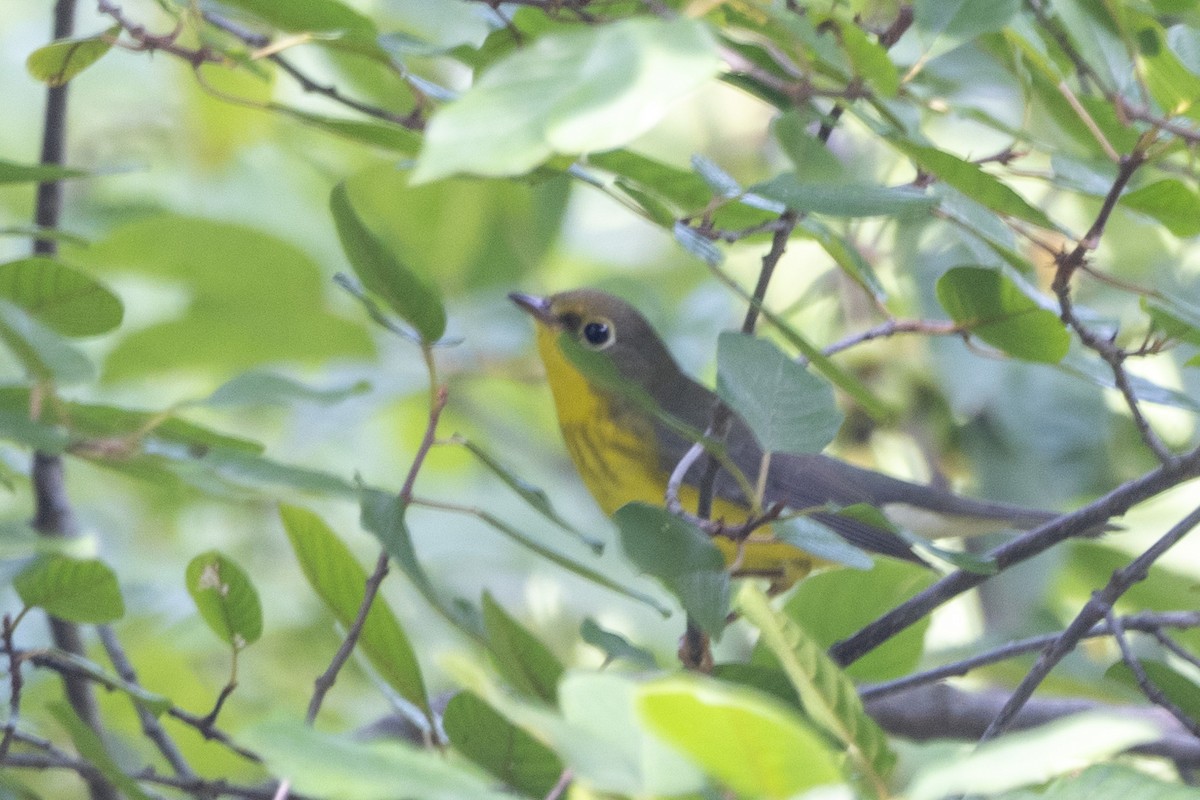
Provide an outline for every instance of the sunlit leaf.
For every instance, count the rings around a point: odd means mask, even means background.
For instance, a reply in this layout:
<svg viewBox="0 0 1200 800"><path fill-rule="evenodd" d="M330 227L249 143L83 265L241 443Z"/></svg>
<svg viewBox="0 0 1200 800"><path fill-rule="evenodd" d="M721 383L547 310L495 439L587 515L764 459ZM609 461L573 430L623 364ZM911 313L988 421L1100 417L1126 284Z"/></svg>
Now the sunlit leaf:
<svg viewBox="0 0 1200 800"><path fill-rule="evenodd" d="M455 102L438 111L431 120L413 178L418 184L460 173L494 176L521 174L534 168L556 153L571 154L609 150L624 145L655 125L671 103L695 90L715 75L718 67L714 40L702 22L681 17L670 21L644 17L546 34L495 63Z"/></svg>
<svg viewBox="0 0 1200 800"><path fill-rule="evenodd" d="M840 756L832 751L822 733L813 728L798 714L774 700L747 689L700 679L677 677L649 683L639 689L639 710L651 729L692 758L703 769L740 794L754 797L789 798L815 787L841 782Z"/></svg>

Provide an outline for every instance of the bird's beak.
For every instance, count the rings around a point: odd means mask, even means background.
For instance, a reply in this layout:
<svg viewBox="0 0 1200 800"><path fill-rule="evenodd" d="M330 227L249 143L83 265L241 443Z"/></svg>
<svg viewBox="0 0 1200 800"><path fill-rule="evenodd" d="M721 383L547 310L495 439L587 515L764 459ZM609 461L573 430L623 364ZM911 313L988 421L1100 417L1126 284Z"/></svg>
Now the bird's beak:
<svg viewBox="0 0 1200 800"><path fill-rule="evenodd" d="M550 298L542 297L519 292L513 292L508 295L509 299L524 311L529 314L539 323L550 326L555 324L556 320L551 313L550 306Z"/></svg>

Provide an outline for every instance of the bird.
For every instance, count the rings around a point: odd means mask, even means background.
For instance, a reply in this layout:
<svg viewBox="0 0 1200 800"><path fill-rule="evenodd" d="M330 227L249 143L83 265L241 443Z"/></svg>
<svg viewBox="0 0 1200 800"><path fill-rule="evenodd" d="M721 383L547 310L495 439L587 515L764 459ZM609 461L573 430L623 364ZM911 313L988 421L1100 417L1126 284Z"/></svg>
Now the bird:
<svg viewBox="0 0 1200 800"><path fill-rule="evenodd" d="M582 288L545 296L514 292L508 297L535 321L537 350L543 363L565 445L582 480L606 516L631 502L664 505L669 476L695 442L682 431L706 431L719 401L717 395L684 372L647 319L631 303L598 289ZM746 423L730 410L725 446L729 459L748 480L741 482L722 469L713 481L711 518L729 524L744 523L755 507L744 486L762 486L761 507L777 505L803 512L863 551L926 564L910 541L885 524L876 524L860 515L839 514L836 510L865 503L906 527L937 521L935 535L955 532L970 536L986 530L1034 528L1058 516L1052 512L972 499L939 488L906 481L817 453L771 453L764 479L759 480L764 451ZM733 575L769 578L773 589L786 589L825 561L777 538L766 525L739 542L723 536L713 537ZM623 384L653 401L657 410L595 373L585 374L562 348L564 336L603 359ZM706 459L698 459L684 475L678 498L685 509L695 513Z"/></svg>

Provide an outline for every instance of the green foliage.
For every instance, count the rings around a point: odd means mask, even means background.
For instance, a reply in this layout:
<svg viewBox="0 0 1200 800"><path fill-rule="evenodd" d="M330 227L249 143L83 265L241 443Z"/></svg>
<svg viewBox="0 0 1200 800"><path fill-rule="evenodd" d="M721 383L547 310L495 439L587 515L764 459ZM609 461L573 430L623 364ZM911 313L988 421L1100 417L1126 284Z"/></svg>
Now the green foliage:
<svg viewBox="0 0 1200 800"><path fill-rule="evenodd" d="M27 70L36 79L44 82L51 87L63 86L100 59L110 50L120 31L120 26L114 26L103 33L95 36L76 39L63 39L38 49L29 55L26 61Z"/></svg>
<svg viewBox="0 0 1200 800"><path fill-rule="evenodd" d="M367 578L366 572L328 526L314 513L295 506L280 506L280 514L293 549L310 584L337 620L345 627L351 626L359 613ZM363 620L359 646L383 679L402 696L426 713L430 713L424 681L412 645L393 612L383 602L374 602Z"/></svg>
<svg viewBox="0 0 1200 800"><path fill-rule="evenodd" d="M121 324L123 307L119 298L103 285L65 265L46 258L36 257L0 264L0 296L17 305L64 336L81 337L97 335L113 330Z"/></svg>
<svg viewBox="0 0 1200 800"><path fill-rule="evenodd" d="M126 611L117 576L111 568L101 561L93 559L78 559L60 554L45 554L38 557L13 578L13 585L25 606L42 608L51 615L70 622L104 623L121 618Z"/></svg>
<svg viewBox="0 0 1200 800"><path fill-rule="evenodd" d="M217 636L237 650L257 641L262 633L262 612L259 597L249 577L241 567L218 551L210 551L196 556L189 562L186 572L186 586L204 621Z"/></svg>
<svg viewBox="0 0 1200 800"><path fill-rule="evenodd" d="M626 555L638 569L658 579L679 601L683 608L703 631L715 636L723 630L729 605L730 581L721 552L704 533L690 523L660 508L640 503L631 503L617 510L612 518L620 533L622 547Z"/></svg>
<svg viewBox="0 0 1200 800"><path fill-rule="evenodd" d="M834 401L832 389L828 383L810 374L767 340L726 331L718 338L718 395L745 420L766 452L818 453L832 441L844 419Z"/></svg>
<svg viewBox="0 0 1200 800"><path fill-rule="evenodd" d="M453 747L513 789L533 796L544 797L558 781L563 769L561 762L554 752L502 716L476 695L462 690L451 699L444 712L443 725Z"/></svg>
<svg viewBox="0 0 1200 800"><path fill-rule="evenodd" d="M984 341L1015 357L1034 361L1057 362L1066 355L1070 342L1070 336L1055 313L1043 307L1021 289L1015 281L998 270L969 266L959 266L949 270L937 281L938 299L954 321Z"/></svg>
<svg viewBox="0 0 1200 800"><path fill-rule="evenodd" d="M483 596L482 608L484 627L490 650L494 654L496 668L513 688L551 703L555 702L556 688L565 668L548 648L510 616L486 591Z"/></svg>

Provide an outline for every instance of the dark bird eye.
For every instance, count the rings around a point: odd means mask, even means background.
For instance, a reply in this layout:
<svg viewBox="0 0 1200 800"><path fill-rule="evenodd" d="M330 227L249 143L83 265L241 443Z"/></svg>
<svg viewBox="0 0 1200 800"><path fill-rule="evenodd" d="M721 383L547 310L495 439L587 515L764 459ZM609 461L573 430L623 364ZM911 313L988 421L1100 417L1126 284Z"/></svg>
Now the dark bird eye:
<svg viewBox="0 0 1200 800"><path fill-rule="evenodd" d="M586 341L591 345L597 347L604 345L609 341L611 335L609 325L602 322L593 321L586 324L583 329L583 335Z"/></svg>

